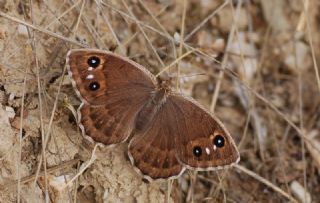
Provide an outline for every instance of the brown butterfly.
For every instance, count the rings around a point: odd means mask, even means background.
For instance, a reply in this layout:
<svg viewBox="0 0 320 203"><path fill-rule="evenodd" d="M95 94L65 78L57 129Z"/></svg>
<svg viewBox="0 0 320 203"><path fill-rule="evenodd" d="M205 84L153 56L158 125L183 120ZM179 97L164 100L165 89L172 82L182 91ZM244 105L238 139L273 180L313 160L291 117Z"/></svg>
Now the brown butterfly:
<svg viewBox="0 0 320 203"><path fill-rule="evenodd" d="M167 86L157 82L156 78L142 66L128 59L110 52L91 49L76 49L68 52L67 59L68 71L75 89L82 102L78 110L81 122L80 127L85 137L91 140L108 146L123 142L131 138L128 148L128 154L132 163L146 179L160 179L177 178L186 168L198 170L210 170L219 169L240 161L239 153L233 140L226 128L217 118L192 99L173 91Z"/></svg>

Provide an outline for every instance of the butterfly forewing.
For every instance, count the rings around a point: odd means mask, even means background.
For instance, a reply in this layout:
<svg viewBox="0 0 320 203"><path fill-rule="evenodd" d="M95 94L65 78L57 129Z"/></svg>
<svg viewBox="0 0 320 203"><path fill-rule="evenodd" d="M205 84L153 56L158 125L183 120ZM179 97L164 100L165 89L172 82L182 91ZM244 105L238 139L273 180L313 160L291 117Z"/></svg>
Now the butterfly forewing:
<svg viewBox="0 0 320 203"><path fill-rule="evenodd" d="M85 135L89 136L94 140L107 145L122 142L128 137L133 129L133 125L136 115L144 105L150 96L155 87L155 79L141 66L129 60L108 52L93 50L73 50L68 53L68 60L67 58L69 72L74 86L83 103L79 109L81 117L81 127Z"/></svg>
<svg viewBox="0 0 320 203"><path fill-rule="evenodd" d="M126 97L126 94L133 94L140 91L149 92L155 88L156 82L153 76L141 66L125 58L116 55L110 52L99 51L95 50L81 50L71 50L68 54L67 60L68 64L69 74L72 78L73 84L79 95L83 101L92 105L103 105L106 101L110 100L124 99L121 97Z"/></svg>

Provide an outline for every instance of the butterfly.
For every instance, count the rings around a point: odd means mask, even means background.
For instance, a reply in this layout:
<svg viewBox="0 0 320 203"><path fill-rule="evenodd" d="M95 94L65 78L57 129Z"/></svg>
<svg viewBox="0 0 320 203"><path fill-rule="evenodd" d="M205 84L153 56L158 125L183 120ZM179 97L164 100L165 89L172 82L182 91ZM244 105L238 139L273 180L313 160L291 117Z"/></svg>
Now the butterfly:
<svg viewBox="0 0 320 203"><path fill-rule="evenodd" d="M127 58L115 54L111 52L92 49L75 49L69 51L67 55L67 62L68 72L74 88L82 103L78 110L80 127L85 137L94 142L101 143L106 146L110 146L130 140L128 147L128 155L132 164L139 173L149 180L178 178L186 169L203 170L215 170L239 162L240 156L234 141L222 122L193 99L173 90L168 86L158 82L154 75L142 66Z"/></svg>

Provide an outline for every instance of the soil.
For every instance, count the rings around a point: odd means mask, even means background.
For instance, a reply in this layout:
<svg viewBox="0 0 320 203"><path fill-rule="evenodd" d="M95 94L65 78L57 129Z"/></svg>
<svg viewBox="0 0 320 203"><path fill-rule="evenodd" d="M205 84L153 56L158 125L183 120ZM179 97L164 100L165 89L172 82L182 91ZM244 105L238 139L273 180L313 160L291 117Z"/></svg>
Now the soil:
<svg viewBox="0 0 320 203"><path fill-rule="evenodd" d="M0 197L0 202L238 202L320 202L320 69L320 0L240 0L236 1L184 0L121 0L98 1L88 0L13 0L0 0ZM240 150L241 160L237 165L225 170L201 172L188 171L176 180L146 181L135 171L127 156L127 142L113 147L101 147L83 138L77 124L76 110L80 103L65 69L66 54L70 49L87 47L109 50L138 62L155 74L189 51L193 52L174 65L163 75L172 79L172 88L178 87L181 92L194 98L221 119L229 130Z"/></svg>

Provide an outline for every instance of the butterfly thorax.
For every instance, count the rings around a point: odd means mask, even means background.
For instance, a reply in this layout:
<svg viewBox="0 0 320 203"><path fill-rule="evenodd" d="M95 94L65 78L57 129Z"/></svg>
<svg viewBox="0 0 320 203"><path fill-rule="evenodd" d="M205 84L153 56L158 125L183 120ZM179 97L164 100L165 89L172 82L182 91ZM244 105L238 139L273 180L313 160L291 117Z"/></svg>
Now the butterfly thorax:
<svg viewBox="0 0 320 203"><path fill-rule="evenodd" d="M150 125L148 124L153 121L156 115L158 114L162 107L165 103L170 92L170 89L169 89L165 87L160 87L151 93L149 98L145 105L143 106L138 114L135 124L135 127L137 131L141 131L145 129L145 128Z"/></svg>
<svg viewBox="0 0 320 203"><path fill-rule="evenodd" d="M164 91L168 92L170 91L172 86L174 85L173 82L172 77L168 76L170 75L165 75L166 74L162 75L161 74L158 78L157 76L157 84L158 82L157 87L158 85L159 89L163 89Z"/></svg>

